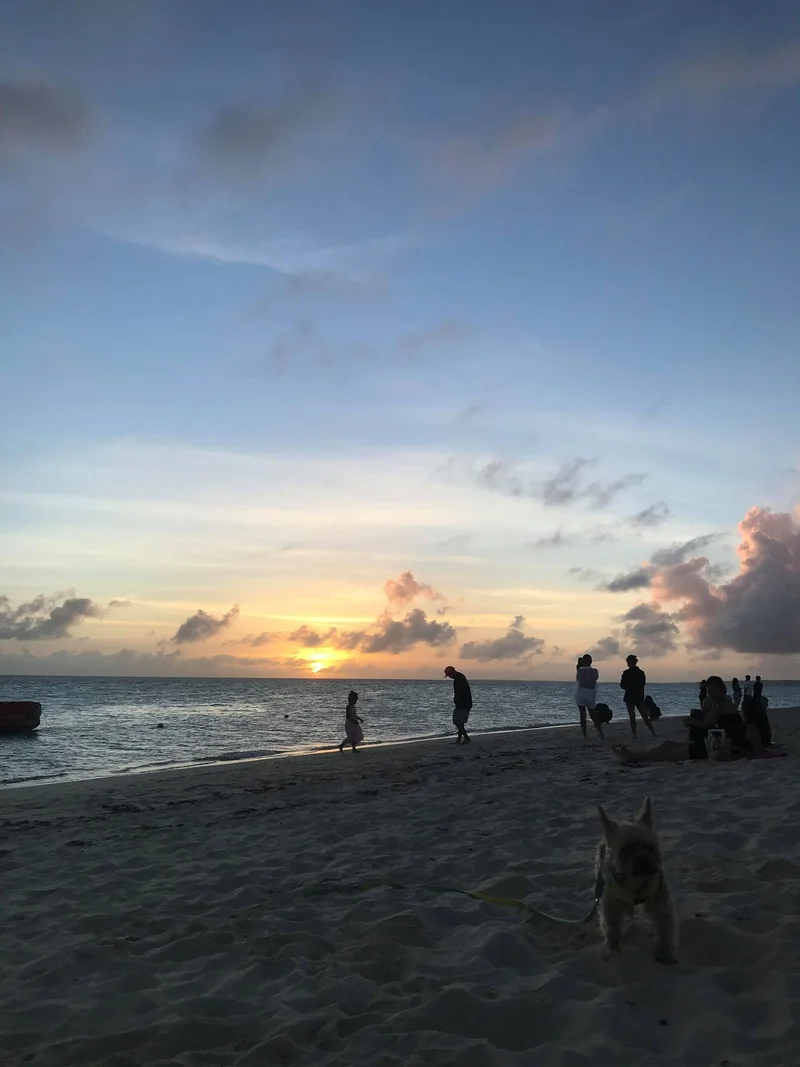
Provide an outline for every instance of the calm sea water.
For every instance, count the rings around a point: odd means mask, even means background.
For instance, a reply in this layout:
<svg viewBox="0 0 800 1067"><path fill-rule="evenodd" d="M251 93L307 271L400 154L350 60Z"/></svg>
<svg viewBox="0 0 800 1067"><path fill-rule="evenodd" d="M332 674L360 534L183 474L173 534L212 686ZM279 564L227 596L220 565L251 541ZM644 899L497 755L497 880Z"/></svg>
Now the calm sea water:
<svg viewBox="0 0 800 1067"><path fill-rule="evenodd" d="M33 699L43 704L42 725L34 735L0 735L0 786L55 779L80 778L175 765L276 755L338 744L342 737L347 693L351 687L359 691L366 743L444 735L452 731L452 687L449 682L306 679L301 680L73 678L0 677L0 700ZM471 731L520 728L574 722L578 717L573 701L574 683L473 681L474 708L470 718ZM665 714L684 714L697 703L694 684L652 684L648 689ZM800 706L800 683L778 683L765 687L772 707ZM600 694L617 716L626 715L617 683L600 686Z"/></svg>

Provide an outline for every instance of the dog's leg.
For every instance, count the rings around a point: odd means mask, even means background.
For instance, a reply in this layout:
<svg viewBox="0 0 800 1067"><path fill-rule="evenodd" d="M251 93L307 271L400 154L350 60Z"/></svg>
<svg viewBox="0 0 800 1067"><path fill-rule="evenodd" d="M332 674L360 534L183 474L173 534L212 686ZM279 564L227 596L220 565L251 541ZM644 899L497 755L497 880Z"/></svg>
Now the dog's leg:
<svg viewBox="0 0 800 1067"><path fill-rule="evenodd" d="M604 959L609 960L621 954L621 943L623 919L623 910L613 902L606 900L601 903L599 910L599 922L604 941Z"/></svg>
<svg viewBox="0 0 800 1067"><path fill-rule="evenodd" d="M649 904L647 910L655 928L656 939L654 956L656 960L662 964L669 965L677 962L677 936L676 921L673 906L668 892L660 891Z"/></svg>

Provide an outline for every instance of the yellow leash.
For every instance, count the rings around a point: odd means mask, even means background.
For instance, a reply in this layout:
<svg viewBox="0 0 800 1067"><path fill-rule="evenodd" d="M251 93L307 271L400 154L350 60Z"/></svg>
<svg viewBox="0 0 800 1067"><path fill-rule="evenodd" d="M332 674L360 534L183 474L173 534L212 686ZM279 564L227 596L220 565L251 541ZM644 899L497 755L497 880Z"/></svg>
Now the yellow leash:
<svg viewBox="0 0 800 1067"><path fill-rule="evenodd" d="M501 907L512 908L531 917L536 916L542 917L554 922L569 925L582 925L590 921L595 915L599 898L595 899L594 905L588 914L583 919L572 919L555 916L540 910L520 899L496 895L478 890L469 890L458 887L427 884L420 886L411 886L388 879L379 878L366 880L356 885L333 885L316 889L304 895L317 895L332 891L355 892L366 892L373 889L384 888L417 892L421 891L442 894L458 894L480 902Z"/></svg>

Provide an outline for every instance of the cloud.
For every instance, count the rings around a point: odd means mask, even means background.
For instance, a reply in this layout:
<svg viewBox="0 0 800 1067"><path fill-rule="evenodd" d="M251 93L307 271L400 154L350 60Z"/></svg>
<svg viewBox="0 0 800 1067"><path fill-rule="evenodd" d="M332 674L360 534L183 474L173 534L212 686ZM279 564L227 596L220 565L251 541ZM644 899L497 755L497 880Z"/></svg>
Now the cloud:
<svg viewBox="0 0 800 1067"><path fill-rule="evenodd" d="M453 182L457 181L461 190L472 196L482 196L505 184L535 155L549 150L555 142L559 131L559 122L552 116L535 113L523 113L503 122L494 122L481 131L455 135L445 140L436 153L435 164L451 191Z"/></svg>
<svg viewBox="0 0 800 1067"><path fill-rule="evenodd" d="M389 579L384 583L384 590L390 603L395 604L407 604L417 597L421 596L431 600L444 600L443 595L428 584L418 582L410 569L400 574L397 580Z"/></svg>
<svg viewBox="0 0 800 1067"><path fill-rule="evenodd" d="M641 602L616 619L622 626L613 630L611 634L597 641L589 653L598 660L611 658L632 652L646 658L662 658L677 649L680 633L677 617L662 610L659 604Z"/></svg>
<svg viewBox="0 0 800 1067"><path fill-rule="evenodd" d="M609 483L595 482L588 486L584 492L583 496L591 500L594 508L601 510L607 507L621 492L640 484L648 477L644 472L627 474Z"/></svg>
<svg viewBox="0 0 800 1067"><path fill-rule="evenodd" d="M717 539L718 535L710 534L697 537L682 543L675 543L667 548L655 551L651 557L651 563L658 567L670 567L685 562L687 558L691 557L709 545Z"/></svg>
<svg viewBox="0 0 800 1067"><path fill-rule="evenodd" d="M434 547L438 549L444 549L456 553L463 552L467 547L471 539L471 534L463 534L459 535L453 535L439 542L435 543Z"/></svg>
<svg viewBox="0 0 800 1067"><path fill-rule="evenodd" d="M649 587L652 580L652 570L645 566L641 566L608 582L601 586L603 590L614 593L631 591Z"/></svg>
<svg viewBox="0 0 800 1067"><path fill-rule="evenodd" d="M785 655L800 652L800 527L794 515L773 512L767 507L754 507L748 511L738 527L742 539L737 551L740 563L740 572L727 583L715 584L706 558L701 556L664 567L653 580L653 594L661 602L679 602L678 618L685 623L695 646L706 649L729 649L737 652Z"/></svg>
<svg viewBox="0 0 800 1067"><path fill-rule="evenodd" d="M254 647L261 647L273 641L274 635L265 631L258 634L247 635L241 639L238 643Z"/></svg>
<svg viewBox="0 0 800 1067"><path fill-rule="evenodd" d="M458 411L452 420L456 424L474 420L487 413L491 410L490 405L485 401L481 401L472 404Z"/></svg>
<svg viewBox="0 0 800 1067"><path fill-rule="evenodd" d="M431 347L458 343L469 337L471 331L465 324L456 320L449 319L438 323L428 328L405 333L398 338L397 349L400 354L406 356L414 356Z"/></svg>
<svg viewBox="0 0 800 1067"><path fill-rule="evenodd" d="M638 528L652 528L660 525L668 519L670 512L669 507L663 502L658 502L637 513L625 520L626 524Z"/></svg>
<svg viewBox="0 0 800 1067"><path fill-rule="evenodd" d="M41 151L57 153L71 152L83 146L88 137L91 125L90 109L79 93L68 88L33 82L6 82L0 82L0 159L31 151Z"/></svg>
<svg viewBox="0 0 800 1067"><path fill-rule="evenodd" d="M531 495L527 490L517 474L516 464L502 459L495 459L487 462L481 467L473 468L471 472L474 479L480 486L495 491L514 496Z"/></svg>
<svg viewBox="0 0 800 1067"><path fill-rule="evenodd" d="M682 543L675 543L667 548L655 551L649 561L601 585L602 590L614 593L619 593L651 587L655 577L661 568L674 566L685 562L687 558L714 541L718 535L712 534L697 537ZM703 565L706 569L706 577L720 573L720 569L716 567L712 568L704 557Z"/></svg>
<svg viewBox="0 0 800 1067"><path fill-rule="evenodd" d="M331 643L338 649L349 651L354 651L359 649L364 641L368 639L365 631L335 631L335 637L332 637Z"/></svg>
<svg viewBox="0 0 800 1067"><path fill-rule="evenodd" d="M568 573L580 581L587 582L591 581L596 582L603 578L602 572L594 568L586 568L578 566L573 566L568 569Z"/></svg>
<svg viewBox="0 0 800 1067"><path fill-rule="evenodd" d="M332 640L337 631L333 628L329 629L326 633L321 634L304 624L288 636L289 641L297 643L306 648L314 648L319 647L328 643Z"/></svg>
<svg viewBox="0 0 800 1067"><path fill-rule="evenodd" d="M271 105L260 104L253 101L220 107L211 120L200 132L198 142L202 160L212 165L224 174L237 177L258 177L269 168L285 160L287 149L303 133L317 125L321 119L332 113L330 95L317 92L291 92L283 100Z"/></svg>
<svg viewBox="0 0 800 1067"><path fill-rule="evenodd" d="M450 623L427 619L425 612L417 608L408 613L403 620L395 620L386 615L378 619L378 631L373 634L361 636L358 646L363 653L370 654L385 652L395 655L404 652L418 644L424 644L430 647L441 647L452 643L458 634Z"/></svg>
<svg viewBox="0 0 800 1067"><path fill-rule="evenodd" d="M677 65L653 87L655 98L665 101L677 96L686 96L707 101L724 94L746 91L774 91L791 88L800 83L800 37L785 42L771 49L759 52L752 50L705 57L698 60Z"/></svg>
<svg viewBox="0 0 800 1067"><path fill-rule="evenodd" d="M539 501L546 507L563 507L583 503L593 510L604 510L622 492L642 482L648 476L642 473L630 473L609 481L595 480L587 483L586 471L596 463L595 459L576 457L560 466L554 473L543 479L533 479L521 472L518 464L508 460L497 458L469 467L468 476L481 487L515 497L528 497ZM458 463L452 459L447 466L447 475L451 477Z"/></svg>
<svg viewBox="0 0 800 1067"><path fill-rule="evenodd" d="M234 605L226 614L219 618L213 616L201 609L186 619L180 626L171 639L172 642L179 644L192 643L205 640L214 636L229 626L234 619L239 615L239 605Z"/></svg>
<svg viewBox="0 0 800 1067"><path fill-rule="evenodd" d="M128 602L112 601L106 610L87 598L67 597L59 604L62 594L49 597L39 595L29 602L22 603L15 607L7 596L0 596L0 640L32 641L37 640L56 640L70 637L72 629L86 618L98 618L114 607L121 606Z"/></svg>
<svg viewBox="0 0 800 1067"><path fill-rule="evenodd" d="M541 491L542 502L547 506L560 506L572 503L582 496L582 487L581 483L583 472L597 461L580 457L576 457L560 466L556 472L544 482Z"/></svg>
<svg viewBox="0 0 800 1067"><path fill-rule="evenodd" d="M677 648L677 641L679 634L679 627L671 614L662 611L657 603L640 603L619 618L624 625L622 632L629 646L638 654L654 658L663 657Z"/></svg>
<svg viewBox="0 0 800 1067"><path fill-rule="evenodd" d="M557 530L551 535L540 538L533 542L529 543L528 547L533 548L555 548L564 546L571 542L571 536L567 534L562 530Z"/></svg>
<svg viewBox="0 0 800 1067"><path fill-rule="evenodd" d="M621 649L619 641L616 637L610 636L601 639L593 646L589 650L589 654L596 660L600 661L606 659L617 657L621 655Z"/></svg>
<svg viewBox="0 0 800 1067"><path fill-rule="evenodd" d="M378 277L351 277L331 269L310 269L284 274L274 292L258 301L257 307L262 310L270 310L287 301L297 301L313 298L328 298L336 301L357 302L374 299L384 294L386 290L386 283Z"/></svg>
<svg viewBox="0 0 800 1067"><path fill-rule="evenodd" d="M19 655L0 655L0 673L42 676L53 675L131 677L230 677L233 672L262 677L266 667L284 666L283 661L266 658L252 658L223 654L206 657L185 658L180 649L169 652L145 652L124 647L120 651L107 653L96 649L74 652L63 650L38 656L27 653Z"/></svg>
<svg viewBox="0 0 800 1067"><path fill-rule="evenodd" d="M360 341L336 346L325 339L311 321L304 320L298 322L278 335L269 348L266 358L256 366L257 371L265 369L279 375L292 371L329 371L344 364L370 362L374 357L373 349Z"/></svg>
<svg viewBox="0 0 800 1067"><path fill-rule="evenodd" d="M461 658L487 662L506 660L525 661L541 653L545 643L543 639L525 636L523 629L524 616L516 616L511 623L505 635L499 638L480 642L472 641L465 643L460 650Z"/></svg>

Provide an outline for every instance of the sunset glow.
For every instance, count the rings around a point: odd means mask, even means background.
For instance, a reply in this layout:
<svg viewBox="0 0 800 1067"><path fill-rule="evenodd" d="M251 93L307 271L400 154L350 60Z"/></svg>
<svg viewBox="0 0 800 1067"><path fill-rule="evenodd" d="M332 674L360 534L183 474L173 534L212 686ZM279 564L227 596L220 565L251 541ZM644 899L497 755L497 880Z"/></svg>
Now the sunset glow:
<svg viewBox="0 0 800 1067"><path fill-rule="evenodd" d="M6 378L0 487L0 672L48 674L437 678L453 659L475 677L570 679L576 655L590 649L610 674L634 650L653 679L695 678L712 660L720 671L790 676L800 671L797 414L800 331L792 283L800 273L794 218L799 74L796 25L781 7L754 37L743 4L726 9L725 31L701 4L691 18L648 4L635 17L586 5L583 19L521 3L506 20L488 5L464 18L453 4L391 20L384 5L364 5L356 35L334 5L295 6L246 5L221 34L185 5L56 6L58 53L43 44L36 4L20 4L0 25L6 67L0 100L0 296ZM306 34L309 18L326 46L322 69ZM162 74L153 73L153 41L165 50Z"/></svg>

